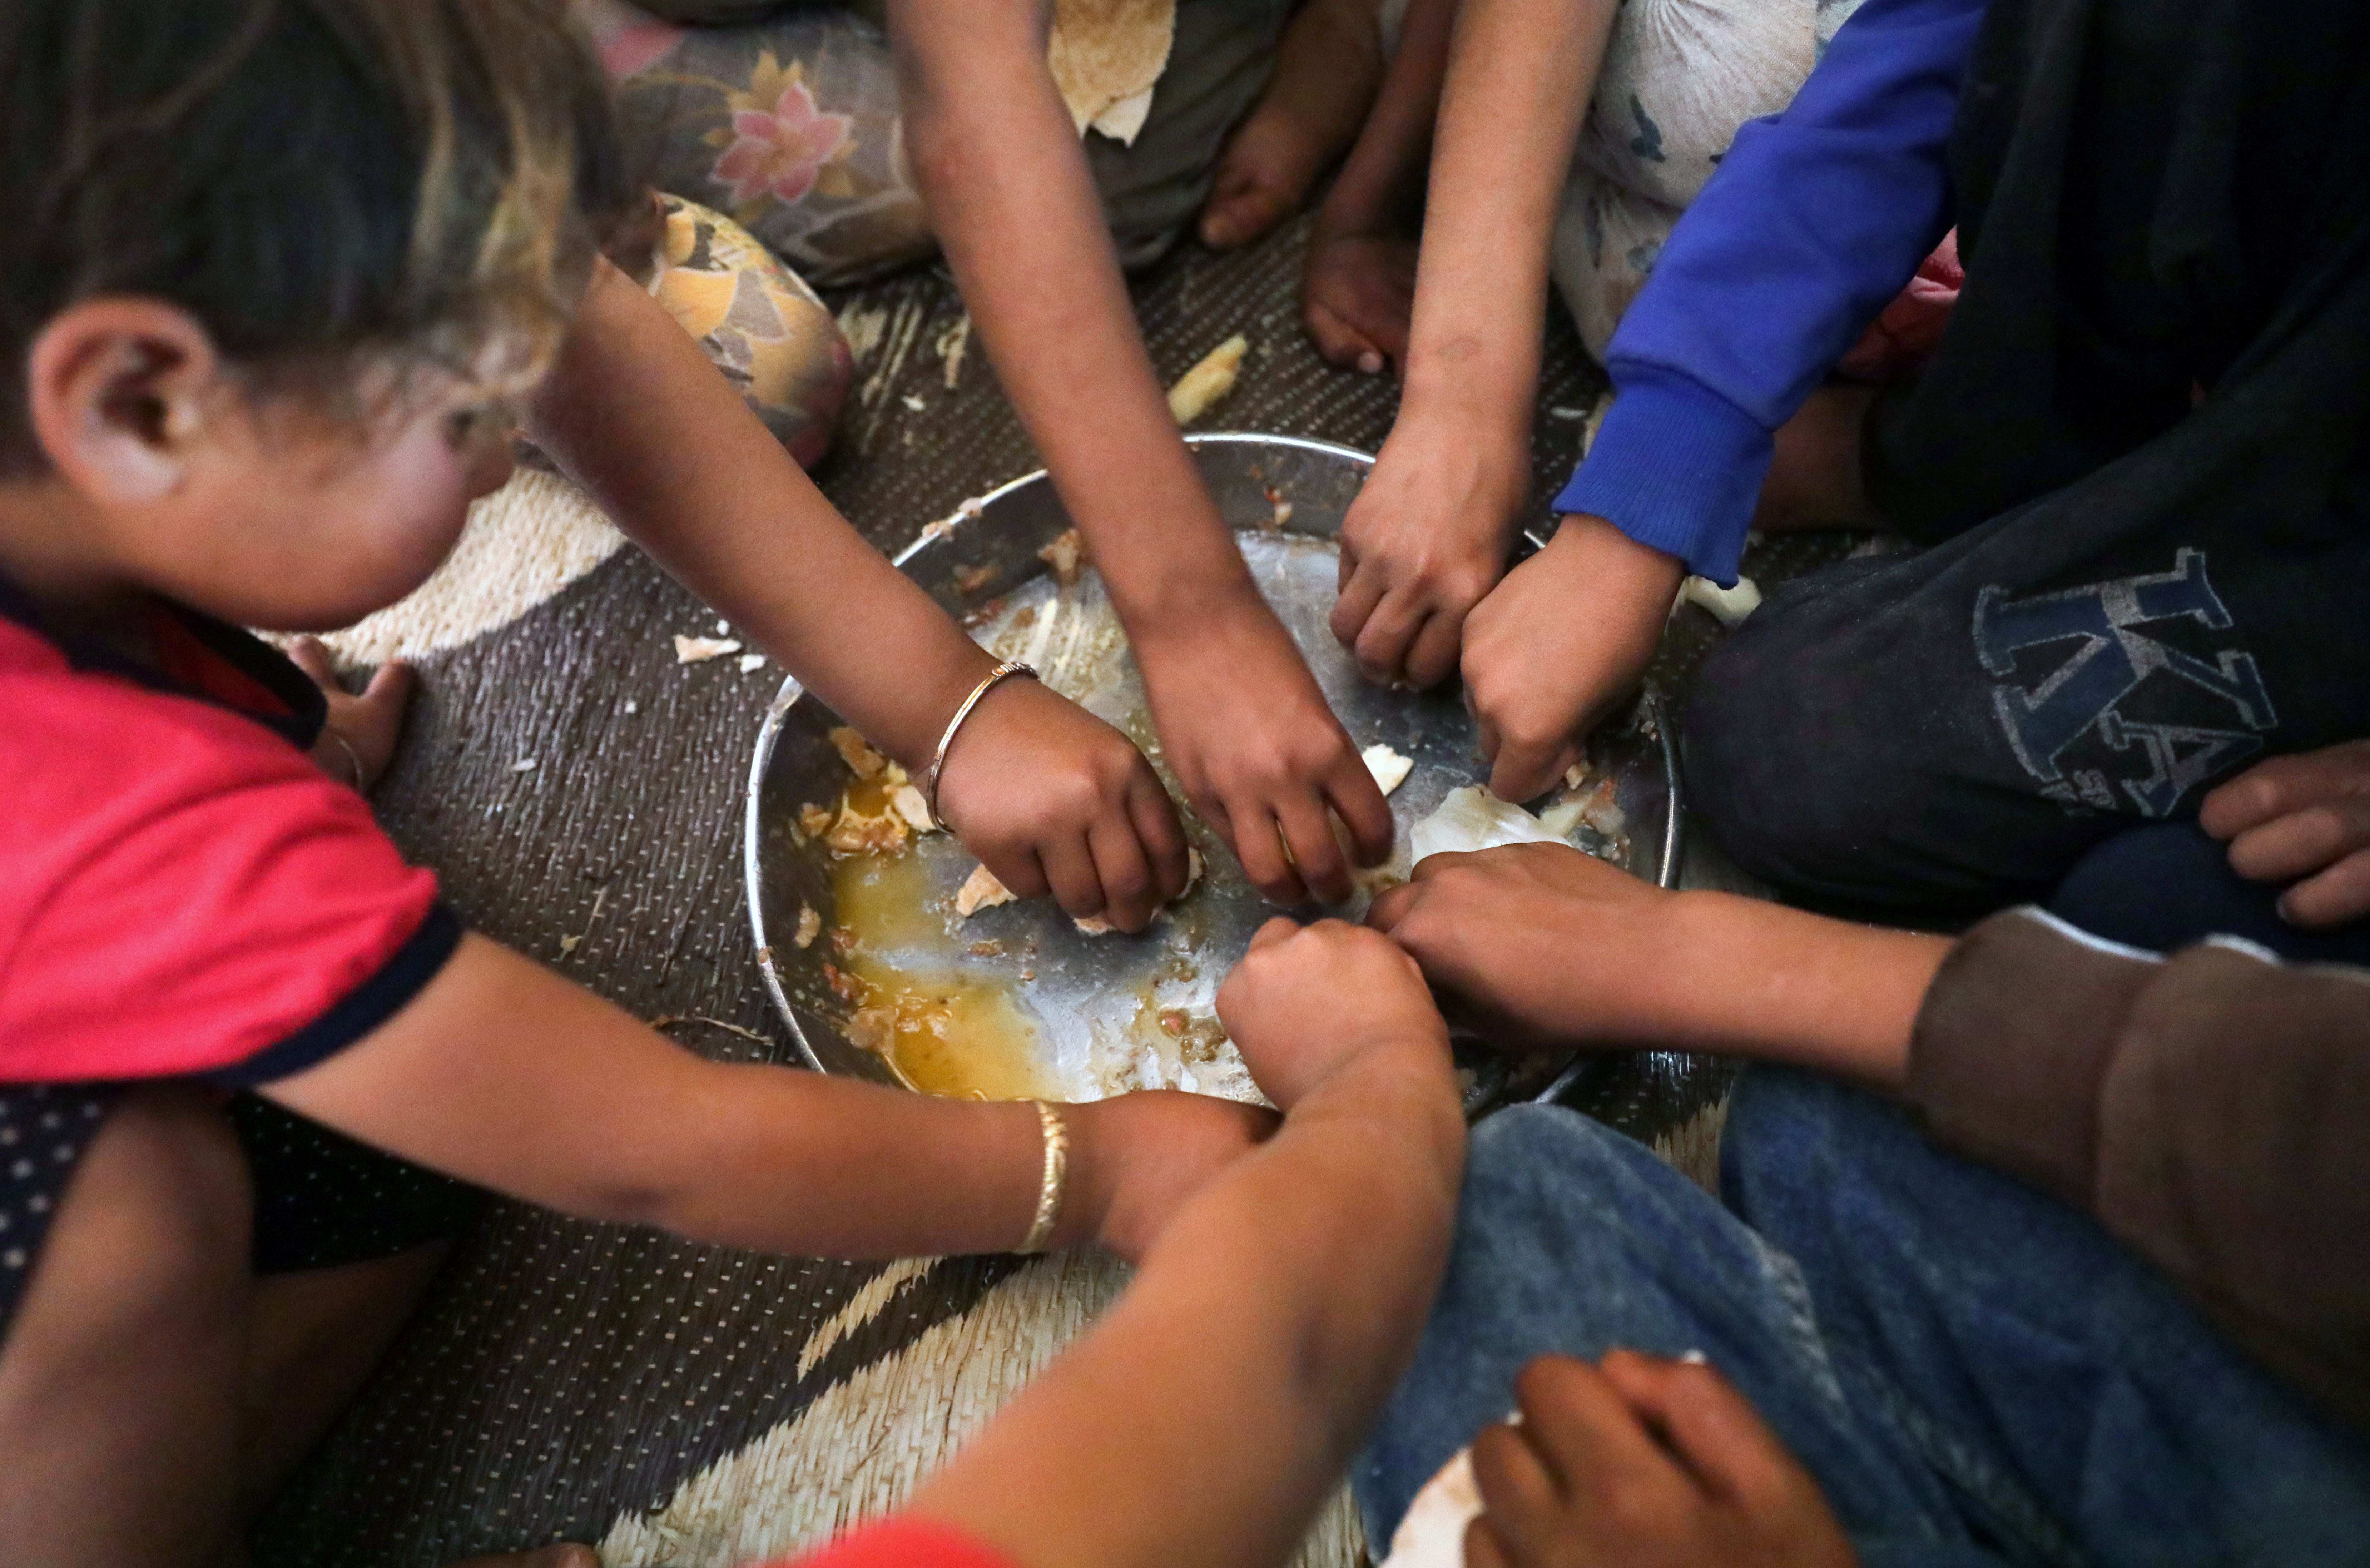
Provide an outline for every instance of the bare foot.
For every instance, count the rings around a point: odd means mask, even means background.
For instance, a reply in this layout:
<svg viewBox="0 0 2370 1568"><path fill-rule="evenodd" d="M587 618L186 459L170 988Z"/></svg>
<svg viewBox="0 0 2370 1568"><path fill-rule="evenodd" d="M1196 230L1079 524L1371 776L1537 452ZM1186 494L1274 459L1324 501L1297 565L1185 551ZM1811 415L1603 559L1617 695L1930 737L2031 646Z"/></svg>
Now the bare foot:
<svg viewBox="0 0 2370 1568"><path fill-rule="evenodd" d="M1384 69L1379 27L1379 0L1307 0L1290 22L1278 46L1275 72L1260 100L1228 142L1199 224L1200 237L1214 249L1231 249L1260 238L1302 205L1314 184L1352 145L1375 97Z"/></svg>
<svg viewBox="0 0 2370 1568"><path fill-rule="evenodd" d="M576 1543L560 1543L523 1552L490 1554L476 1557L452 1564L449 1568L602 1568L600 1559L590 1547Z"/></svg>
<svg viewBox="0 0 2370 1568"><path fill-rule="evenodd" d="M1388 364L1404 376L1419 248L1413 236L1362 234L1326 236L1321 234L1310 247L1304 275L1303 300L1306 327L1320 354L1331 363L1377 375Z"/></svg>

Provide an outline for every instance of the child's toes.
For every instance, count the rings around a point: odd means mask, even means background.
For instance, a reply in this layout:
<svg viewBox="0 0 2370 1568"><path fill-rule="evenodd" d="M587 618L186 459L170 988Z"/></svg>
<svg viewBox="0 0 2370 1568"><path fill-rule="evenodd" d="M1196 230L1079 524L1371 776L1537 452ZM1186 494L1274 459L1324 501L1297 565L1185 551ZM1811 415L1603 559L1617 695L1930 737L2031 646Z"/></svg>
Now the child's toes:
<svg viewBox="0 0 2370 1568"><path fill-rule="evenodd" d="M1346 368L1353 366L1365 374L1375 374L1382 368L1383 357L1379 351L1325 306L1312 303L1306 312L1306 325L1317 352L1329 363Z"/></svg>
<svg viewBox="0 0 2370 1568"><path fill-rule="evenodd" d="M1237 248L1264 235L1289 215L1295 202L1293 196L1248 173L1222 184L1205 204L1200 225L1201 238L1210 248L1223 250Z"/></svg>

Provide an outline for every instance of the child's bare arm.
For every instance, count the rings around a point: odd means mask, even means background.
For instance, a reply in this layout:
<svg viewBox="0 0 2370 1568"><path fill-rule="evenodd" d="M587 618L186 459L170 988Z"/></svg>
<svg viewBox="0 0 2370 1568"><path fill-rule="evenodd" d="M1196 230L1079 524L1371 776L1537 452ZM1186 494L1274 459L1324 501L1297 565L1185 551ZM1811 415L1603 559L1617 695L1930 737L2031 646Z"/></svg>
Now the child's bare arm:
<svg viewBox="0 0 2370 1568"><path fill-rule="evenodd" d="M650 554L880 747L918 776L958 706L995 661L843 520L662 307L623 273L603 262L535 410L533 435ZM980 704L950 754L940 797L947 822L1005 883L1026 897L1052 892L1073 916L1103 914L1124 929L1140 929L1184 884L1188 872L1184 835L1157 778L1120 732L1032 681L1006 681Z"/></svg>
<svg viewBox="0 0 2370 1568"><path fill-rule="evenodd" d="M1400 412L1371 479L1343 525L1345 557L1353 559L1332 624L1370 678L1433 686L1456 672L1467 617L1499 580L1528 490L1531 418L1537 389L1550 244L1575 141L1589 106L1615 8L1610 0L1464 0L1457 9L1435 134Z"/></svg>
<svg viewBox="0 0 2370 1568"><path fill-rule="evenodd" d="M913 1503L914 1513L950 1522L1028 1568L1230 1568L1284 1562L1411 1355L1444 1262L1466 1144L1442 1025L1410 964L1367 933L1329 922L1299 932L1279 921L1262 935L1220 1001L1226 1024L1288 1115L1272 1141L1210 1183L1179 1216L1117 1309L1007 1410Z"/></svg>
<svg viewBox="0 0 2370 1568"><path fill-rule="evenodd" d="M1904 1082L1915 1020L1950 942L1943 938L1851 924L1748 898L1710 892L1670 893L1565 846L1525 845L1427 858L1409 882L1377 898L1368 919L1408 951L1440 993L1469 1010L1499 1043L1697 1048L1791 1063L1889 1088Z"/></svg>
<svg viewBox="0 0 2370 1568"><path fill-rule="evenodd" d="M294 1111L421 1164L587 1218L656 1225L696 1239L798 1255L881 1257L997 1251L1018 1245L1033 1218L1041 1177L1042 1135L1031 1106L949 1101L772 1066L713 1064L680 1048L616 1007L485 938L472 936L413 1001L359 1044L259 1091ZM1141 1251L1179 1199L1212 1170L1241 1153L1271 1118L1255 1109L1191 1095L1135 1095L1066 1110L1074 1138L1070 1186L1053 1243Z"/></svg>
<svg viewBox="0 0 2370 1568"><path fill-rule="evenodd" d="M1137 655L1167 757L1197 809L1229 842L1255 886L1280 903L1349 896L1351 870L1326 822L1329 806L1350 827L1362 860L1388 854L1390 813L1283 628L1265 605L1183 445L1138 333L1079 141L1046 64L1042 6L902 0L891 7L910 148L938 232L999 376L1086 537Z"/></svg>

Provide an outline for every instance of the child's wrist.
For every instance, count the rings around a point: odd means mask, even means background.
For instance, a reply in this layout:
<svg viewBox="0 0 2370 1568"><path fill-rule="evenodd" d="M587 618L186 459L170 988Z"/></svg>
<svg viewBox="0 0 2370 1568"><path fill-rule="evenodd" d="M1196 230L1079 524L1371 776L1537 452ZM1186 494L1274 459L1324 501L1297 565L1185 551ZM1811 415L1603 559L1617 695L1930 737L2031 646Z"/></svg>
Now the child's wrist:
<svg viewBox="0 0 2370 1568"><path fill-rule="evenodd" d="M1463 436L1510 443L1518 450L1527 450L1536 396L1536 366L1518 352L1498 351L1473 337L1460 337L1452 343L1437 343L1428 337L1410 342L1398 419L1454 430Z"/></svg>

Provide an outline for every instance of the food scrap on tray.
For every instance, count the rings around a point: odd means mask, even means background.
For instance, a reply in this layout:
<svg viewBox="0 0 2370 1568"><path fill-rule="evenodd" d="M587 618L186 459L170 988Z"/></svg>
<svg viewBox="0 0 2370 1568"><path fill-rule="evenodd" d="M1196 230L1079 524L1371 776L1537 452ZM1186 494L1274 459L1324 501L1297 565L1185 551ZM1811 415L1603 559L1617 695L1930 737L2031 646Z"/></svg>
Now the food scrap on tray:
<svg viewBox="0 0 2370 1568"><path fill-rule="evenodd" d="M1395 751L1386 744L1378 744L1365 748L1362 755L1362 760L1384 795L1388 797L1404 783L1414 767L1412 759Z"/></svg>
<svg viewBox="0 0 2370 1568"><path fill-rule="evenodd" d="M1238 333L1227 339L1185 373L1168 391L1168 398L1173 417L1179 427L1191 424L1233 390L1248 346L1246 336Z"/></svg>

